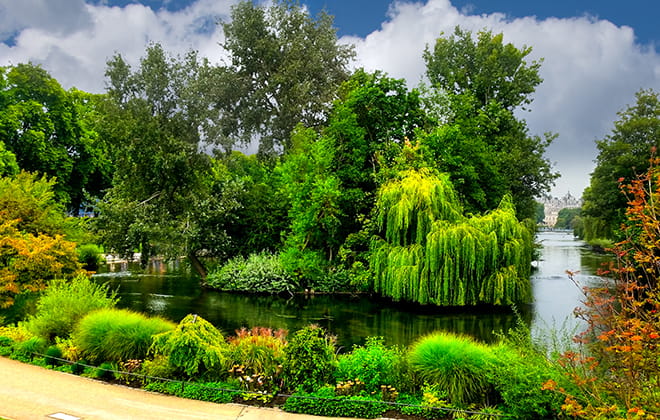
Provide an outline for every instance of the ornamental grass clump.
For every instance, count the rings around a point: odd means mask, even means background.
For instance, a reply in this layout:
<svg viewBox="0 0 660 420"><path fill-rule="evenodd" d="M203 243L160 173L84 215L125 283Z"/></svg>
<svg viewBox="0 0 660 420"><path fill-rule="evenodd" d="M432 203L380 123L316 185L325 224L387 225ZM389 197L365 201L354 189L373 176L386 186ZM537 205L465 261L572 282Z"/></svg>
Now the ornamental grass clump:
<svg viewBox="0 0 660 420"><path fill-rule="evenodd" d="M37 302L36 314L28 319L25 327L33 334L44 338L52 342L57 337L68 338L73 331L76 324L87 314L95 310L114 307L118 300L115 292L110 292L105 284L97 284L84 274L68 281L59 279L52 281L47 289Z"/></svg>
<svg viewBox="0 0 660 420"><path fill-rule="evenodd" d="M238 367L241 372L251 375L255 374L267 377L271 377L277 374L281 371L285 348L287 331L282 329L274 330L270 328L260 327L254 327L250 329L243 328L236 331L236 336L228 338L229 346L228 350L229 363L233 367Z"/></svg>
<svg viewBox="0 0 660 420"><path fill-rule="evenodd" d="M189 314L181 320L175 329L160 334L155 337L151 351L156 357L160 356L165 358L178 374L191 378L198 377L214 379L222 376L226 365L226 359L227 345L221 332L210 323L197 315Z"/></svg>
<svg viewBox="0 0 660 420"><path fill-rule="evenodd" d="M154 336L173 329L176 325L162 318L156 317L149 317L132 311L116 309L102 309L91 313L84 317L77 326L73 335L73 341L80 350L83 356L90 361L106 361L117 362L132 359L144 359L151 345Z"/></svg>
<svg viewBox="0 0 660 420"><path fill-rule="evenodd" d="M408 359L412 369L421 379L427 383L437 385L448 393L449 400L455 404L464 404L483 401L489 389L487 374L493 359L492 353L488 347L475 341L468 337L442 332L436 332L422 338L413 345L410 351Z"/></svg>

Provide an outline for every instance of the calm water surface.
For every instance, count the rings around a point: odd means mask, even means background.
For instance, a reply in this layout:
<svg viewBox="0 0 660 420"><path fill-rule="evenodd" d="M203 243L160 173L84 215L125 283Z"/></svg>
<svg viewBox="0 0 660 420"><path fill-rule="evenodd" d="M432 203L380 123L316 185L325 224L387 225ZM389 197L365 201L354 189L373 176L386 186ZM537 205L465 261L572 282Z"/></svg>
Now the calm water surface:
<svg viewBox="0 0 660 420"><path fill-rule="evenodd" d="M515 324L515 316L509 311L498 311L491 308L452 310L398 303L376 297L326 296L300 296L290 297L245 295L204 290L199 287L199 279L175 265L151 267L149 274L133 274L131 265L105 266L107 272L96 274L97 281L107 281L119 294L121 307L166 317L178 323L187 313L197 313L228 334L242 327L265 326L293 331L312 323L319 324L337 336L339 345L348 350L354 344L362 344L367 336L384 336L387 344L406 345L423 335L436 330L444 330L471 335L483 341L493 341L493 332L508 329ZM580 289L570 281L565 270L580 271L576 280L587 283L599 279L594 275L602 259L585 248L583 243L573 239L572 233L549 232L538 234L543 247L537 269L531 278L536 302L519 310L524 318L535 331L562 324L567 318L572 323L572 311L580 302Z"/></svg>

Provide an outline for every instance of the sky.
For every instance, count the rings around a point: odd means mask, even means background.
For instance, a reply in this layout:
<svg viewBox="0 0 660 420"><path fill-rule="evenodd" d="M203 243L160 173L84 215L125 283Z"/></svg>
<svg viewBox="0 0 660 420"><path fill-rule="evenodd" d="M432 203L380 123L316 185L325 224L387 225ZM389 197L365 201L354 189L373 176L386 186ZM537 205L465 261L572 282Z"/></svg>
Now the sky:
<svg viewBox="0 0 660 420"><path fill-rule="evenodd" d="M633 104L637 90L651 88L660 93L660 26L656 24L660 13L660 0L566 0L544 1L514 0L421 0L416 1L362 0L302 0L313 15L323 10L334 16L340 42L355 44L357 56L352 66L384 71L394 78L405 78L411 88L423 81L425 68L421 53L443 33L451 34L456 25L475 32L485 28L504 35L504 41L519 47L532 46L531 60L543 59L540 74L544 81L536 90L529 110L518 114L527 121L530 134L557 133L558 137L549 148L546 156L562 175L550 193L556 197L569 193L579 197L588 184L597 154L595 142L610 133L618 112ZM91 92L103 92L105 62L118 52L130 63L137 63L149 42L160 42L169 52L182 54L193 48L217 64L225 58L218 44L224 38L217 22L229 18L230 7L238 0L0 0L0 67L29 61L41 65L66 88L74 87Z"/></svg>

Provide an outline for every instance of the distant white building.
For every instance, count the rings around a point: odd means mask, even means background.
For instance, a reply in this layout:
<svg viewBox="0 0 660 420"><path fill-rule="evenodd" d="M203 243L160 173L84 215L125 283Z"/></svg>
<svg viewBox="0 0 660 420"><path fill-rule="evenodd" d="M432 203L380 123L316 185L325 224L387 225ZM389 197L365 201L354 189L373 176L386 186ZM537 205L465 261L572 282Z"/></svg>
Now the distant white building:
<svg viewBox="0 0 660 420"><path fill-rule="evenodd" d="M538 201L544 205L544 218L543 225L549 227L554 227L557 221L559 211L565 208L580 208L582 205L582 200L574 197L568 192L564 197L560 198L547 196Z"/></svg>

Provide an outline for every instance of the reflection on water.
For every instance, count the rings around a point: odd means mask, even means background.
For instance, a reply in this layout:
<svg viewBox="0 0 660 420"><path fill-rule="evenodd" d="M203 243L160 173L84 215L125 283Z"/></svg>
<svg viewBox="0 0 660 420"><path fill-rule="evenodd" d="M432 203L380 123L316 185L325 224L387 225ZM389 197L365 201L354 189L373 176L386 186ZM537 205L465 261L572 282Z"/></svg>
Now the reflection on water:
<svg viewBox="0 0 660 420"><path fill-rule="evenodd" d="M596 275L599 268L608 261L608 256L592 252L584 242L574 238L572 232L543 232L538 235L538 240L542 246L538 268L532 276L533 293L535 298L532 322L532 331L536 334L542 334L547 332L551 329L558 329L562 328L569 332L580 329L583 325L573 314L575 308L580 306L583 298L582 287L596 284L602 279ZM575 283L569 279L567 271L573 272Z"/></svg>
<svg viewBox="0 0 660 420"><path fill-rule="evenodd" d="M362 344L367 336L383 336L388 344L406 345L423 335L436 330L444 330L471 335L483 341L493 341L495 332L509 329L515 325L515 316L509 311L486 308L473 308L453 310L398 303L377 297L363 296L327 296L323 295L286 297L224 293L201 289L197 278L179 266L158 267L154 273L132 274L133 265L122 267L123 271L102 273L95 277L100 281L107 281L120 294L120 307L163 316L177 322L189 313L197 313L228 334L242 327L263 326L294 331L311 323L319 324L337 336L339 345L348 350L353 344ZM530 307L519 308L523 318L532 324L533 330L561 324L579 303L581 298L580 290L567 277L565 270L578 271L577 280L586 284L597 278L594 274L602 258L595 256L569 233L549 232L538 235L543 247L538 267L532 278L535 301Z"/></svg>

